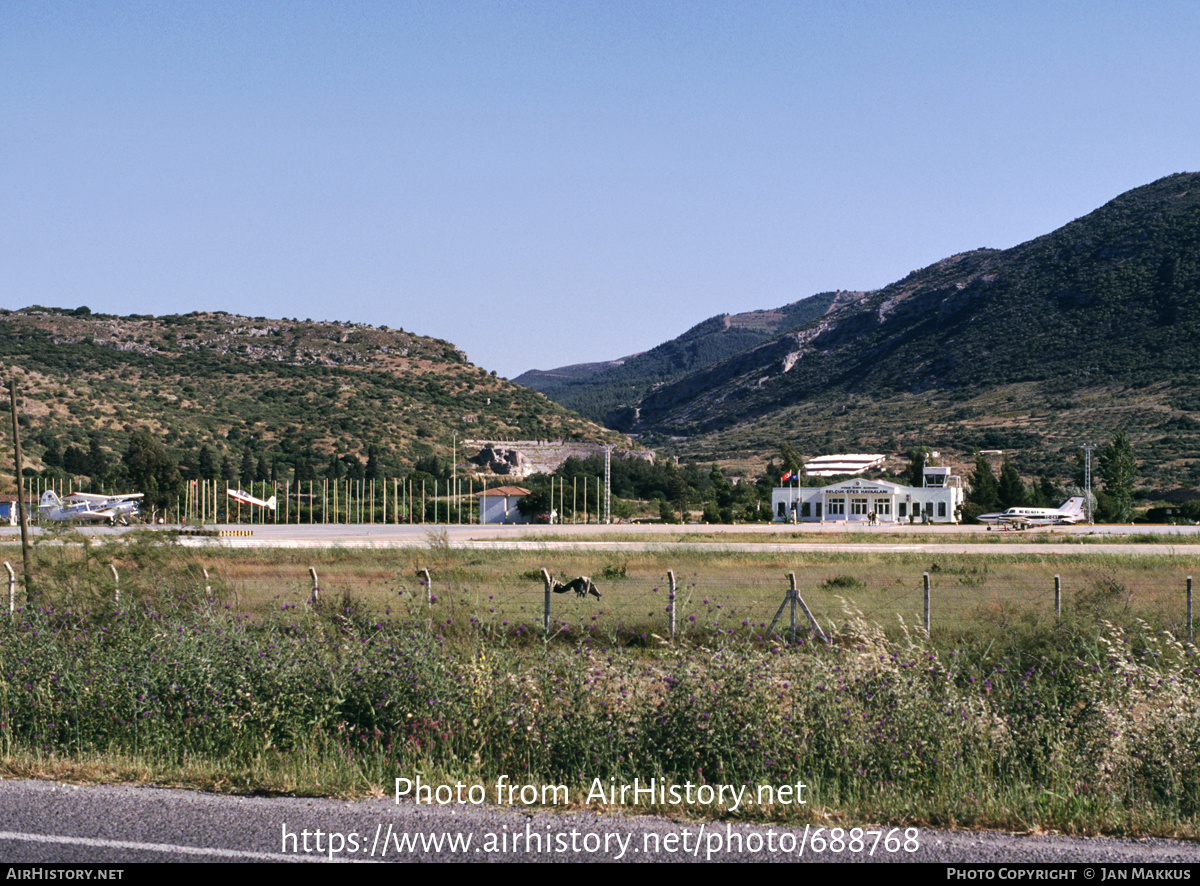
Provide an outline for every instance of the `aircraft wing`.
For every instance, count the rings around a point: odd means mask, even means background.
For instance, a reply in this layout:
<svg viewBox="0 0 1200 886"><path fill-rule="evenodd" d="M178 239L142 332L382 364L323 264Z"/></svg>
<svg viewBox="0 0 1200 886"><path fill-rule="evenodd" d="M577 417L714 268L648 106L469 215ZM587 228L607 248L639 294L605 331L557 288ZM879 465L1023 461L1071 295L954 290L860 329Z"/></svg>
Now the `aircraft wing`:
<svg viewBox="0 0 1200 886"><path fill-rule="evenodd" d="M1009 529L1020 530L1028 527L1033 524L1029 518L1021 516L1008 516L1001 514L997 514L991 519L984 521L995 526L999 529ZM987 515L991 517L994 515Z"/></svg>
<svg viewBox="0 0 1200 886"><path fill-rule="evenodd" d="M117 522L127 523L129 518L135 514L137 510L136 506L131 503L129 505L112 507L87 512L86 519L100 521L106 521L114 524Z"/></svg>
<svg viewBox="0 0 1200 886"><path fill-rule="evenodd" d="M91 505L103 506L123 502L140 500L144 497L143 493L115 495L111 496L91 493L75 492L65 497L64 501L86 502Z"/></svg>
<svg viewBox="0 0 1200 886"><path fill-rule="evenodd" d="M88 522L97 522L112 521L112 516L110 512L101 510L96 510L86 507L77 507L73 508L61 508L52 510L46 515L49 519L57 521Z"/></svg>

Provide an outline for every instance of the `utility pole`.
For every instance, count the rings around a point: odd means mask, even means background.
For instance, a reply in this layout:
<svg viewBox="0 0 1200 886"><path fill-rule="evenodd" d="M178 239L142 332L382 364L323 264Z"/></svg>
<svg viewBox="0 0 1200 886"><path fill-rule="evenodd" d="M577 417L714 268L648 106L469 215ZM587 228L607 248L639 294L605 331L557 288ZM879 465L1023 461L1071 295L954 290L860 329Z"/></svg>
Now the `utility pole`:
<svg viewBox="0 0 1200 886"><path fill-rule="evenodd" d="M604 508L603 515L605 524L611 524L611 519L610 499L611 497L611 457L613 445L605 445L605 476L604 499Z"/></svg>
<svg viewBox="0 0 1200 886"><path fill-rule="evenodd" d="M1096 445L1088 443L1081 446L1085 453L1085 502L1087 509L1088 525L1094 525L1094 519L1092 501L1091 455Z"/></svg>
<svg viewBox="0 0 1200 886"><path fill-rule="evenodd" d="M35 597L35 589L28 529L28 518L23 481L23 467L19 436L15 380L10 378L9 386L17 487L18 492L17 496L21 529L23 560L27 605L32 605Z"/></svg>

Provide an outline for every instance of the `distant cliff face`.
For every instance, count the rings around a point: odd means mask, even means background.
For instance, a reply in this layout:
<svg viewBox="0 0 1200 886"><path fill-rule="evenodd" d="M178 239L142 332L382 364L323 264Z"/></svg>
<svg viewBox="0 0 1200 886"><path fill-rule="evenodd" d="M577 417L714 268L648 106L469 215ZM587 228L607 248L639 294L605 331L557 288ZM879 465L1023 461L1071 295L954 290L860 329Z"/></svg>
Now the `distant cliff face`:
<svg viewBox="0 0 1200 886"><path fill-rule="evenodd" d="M603 456L605 447L594 443L574 443L562 441L517 441L495 442L470 440L464 441L467 445L482 446L480 452L469 461L485 470L498 475L524 478L539 473L552 474L570 458L583 460L595 456ZM639 458L654 464L654 452L643 450L613 449L612 456L619 459Z"/></svg>
<svg viewBox="0 0 1200 886"><path fill-rule="evenodd" d="M581 364L550 370L532 370L515 379L516 383L525 385L595 421L604 420L609 427L619 427L622 419L605 417L623 415L647 393L658 386L705 368L744 351L789 329L804 325L821 316L841 300L857 297L862 293L822 293L775 309L719 315L696 325L683 334L646 352L603 363Z"/></svg>

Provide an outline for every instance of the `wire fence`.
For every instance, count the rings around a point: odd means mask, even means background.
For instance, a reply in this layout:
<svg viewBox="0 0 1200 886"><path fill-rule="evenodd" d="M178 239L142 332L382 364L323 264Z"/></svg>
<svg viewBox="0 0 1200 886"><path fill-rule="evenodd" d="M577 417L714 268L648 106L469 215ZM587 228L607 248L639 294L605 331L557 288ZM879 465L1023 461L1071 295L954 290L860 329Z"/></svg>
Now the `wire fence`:
<svg viewBox="0 0 1200 886"><path fill-rule="evenodd" d="M238 595L251 610L311 601L315 595L329 606L346 599L392 613L417 606L427 607L436 618L460 617L484 628L525 633L544 632L667 639L692 633L733 632L763 637L770 633L789 634L794 619L798 632L835 631L850 618L859 616L882 627L954 634L1021 623L1140 619L1192 641L1192 576L1183 569L1162 568L1149 575L1102 569L1084 569L1035 575L1019 580L965 567L952 570L881 575L876 571L798 569L788 573L760 570L735 576L696 569L646 574L616 570L588 577L599 596L571 591L551 592L540 570L529 569L515 575L474 574L468 569L428 567L381 576L340 574L294 576L287 591L274 591L261 579L243 585ZM555 571L547 563L547 572L553 581L564 585L580 575ZM794 585L797 607L790 606Z"/></svg>
<svg viewBox="0 0 1200 886"><path fill-rule="evenodd" d="M506 566L481 557L472 562L439 563L435 552L424 566L417 554L404 563L356 559L301 562L217 561L212 572L192 566L172 580L193 583L198 594L224 596L231 606L248 615L261 615L302 605L367 607L389 618L416 611L433 623L465 623L481 629L522 634L561 634L667 640L690 634L737 633L760 637L776 634L834 632L851 617L860 617L887 630L919 630L943 635L1050 621L1140 620L1192 641L1192 564L1157 563L1064 562L1057 573L1033 565L972 558L937 560L919 572L906 563L883 560L802 565L787 571L724 563L705 563L662 569L649 565L609 564L584 577L575 562L556 564L551 553L543 566L531 566L529 558ZM153 568L97 563L67 572L74 588L85 573L91 575L90 587L109 601L158 577ZM7 562L10 612L20 604L15 571ZM41 590L51 601L70 592L47 583Z"/></svg>

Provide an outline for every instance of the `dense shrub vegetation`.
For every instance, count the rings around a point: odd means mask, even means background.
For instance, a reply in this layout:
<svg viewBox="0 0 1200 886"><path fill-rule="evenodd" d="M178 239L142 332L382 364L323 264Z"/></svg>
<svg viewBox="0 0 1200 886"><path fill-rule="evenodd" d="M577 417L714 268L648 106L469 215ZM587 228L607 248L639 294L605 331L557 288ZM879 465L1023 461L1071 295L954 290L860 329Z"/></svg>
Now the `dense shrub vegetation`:
<svg viewBox="0 0 1200 886"><path fill-rule="evenodd" d="M1196 834L1200 818L1200 670L1194 648L1136 621L1118 625L1081 610L1079 620L1057 626L1032 620L935 644L905 631L890 638L851 609L827 646L807 637L792 647L732 628L692 624L677 645L648 650L582 624L543 642L540 630L498 623L445 599L428 608L421 592L401 591L394 608L374 612L344 596L319 608L285 603L270 615L245 616L172 554L134 546L149 584L129 586L118 605L65 570L49 574L42 605L0 622L0 746L10 769L72 759L120 768L127 759L176 779L186 769L192 782L315 793L384 790L398 774L494 783L501 773L520 783L565 784L580 798L593 779L659 778L675 783L807 784L808 806L748 809L741 814L803 821L842 816L858 820L1138 833Z"/></svg>

